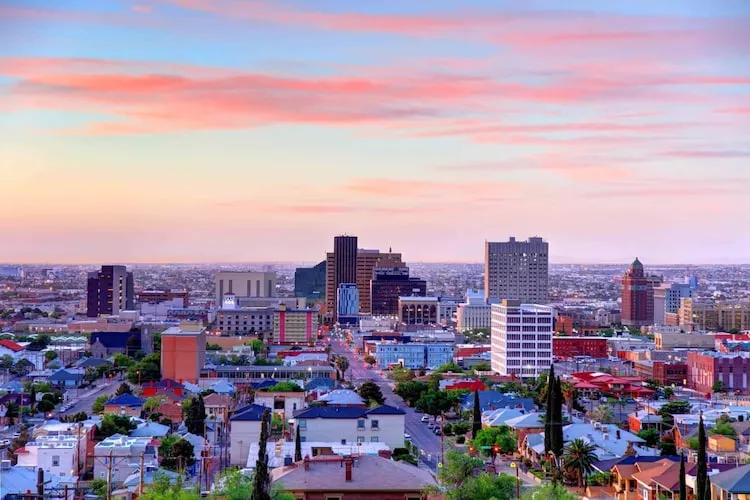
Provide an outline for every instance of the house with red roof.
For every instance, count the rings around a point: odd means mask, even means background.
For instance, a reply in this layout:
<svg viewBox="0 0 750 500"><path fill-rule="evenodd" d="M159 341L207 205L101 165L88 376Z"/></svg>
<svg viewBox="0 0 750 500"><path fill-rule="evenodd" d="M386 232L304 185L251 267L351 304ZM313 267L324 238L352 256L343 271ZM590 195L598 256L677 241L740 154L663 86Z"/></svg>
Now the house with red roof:
<svg viewBox="0 0 750 500"><path fill-rule="evenodd" d="M7 339L2 339L0 342L0 355L10 354L12 356L26 349L19 344L11 340Z"/></svg>
<svg viewBox="0 0 750 500"><path fill-rule="evenodd" d="M643 386L643 380L637 377L620 377L601 372L580 372L572 374L574 386L581 382L587 383L586 387L591 386L595 386L600 393L611 394L617 397L623 396L642 397L649 397L653 395L654 391Z"/></svg>

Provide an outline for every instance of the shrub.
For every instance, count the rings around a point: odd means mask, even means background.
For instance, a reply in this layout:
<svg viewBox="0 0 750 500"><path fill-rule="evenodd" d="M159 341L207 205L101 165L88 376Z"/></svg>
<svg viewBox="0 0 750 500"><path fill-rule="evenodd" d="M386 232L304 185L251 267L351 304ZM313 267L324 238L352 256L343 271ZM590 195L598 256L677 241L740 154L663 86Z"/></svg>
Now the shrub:
<svg viewBox="0 0 750 500"><path fill-rule="evenodd" d="M466 437L463 435L461 435L456 438L456 443L459 444L464 444L466 440Z"/></svg>

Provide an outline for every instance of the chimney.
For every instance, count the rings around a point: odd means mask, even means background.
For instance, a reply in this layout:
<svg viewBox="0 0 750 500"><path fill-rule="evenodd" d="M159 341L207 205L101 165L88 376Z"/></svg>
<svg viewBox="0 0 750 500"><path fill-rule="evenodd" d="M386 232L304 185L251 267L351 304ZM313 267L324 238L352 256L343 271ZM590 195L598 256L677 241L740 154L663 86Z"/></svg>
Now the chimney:
<svg viewBox="0 0 750 500"><path fill-rule="evenodd" d="M619 440L620 440L621 436L619 428L617 431L616 429L616 439Z"/></svg>
<svg viewBox="0 0 750 500"><path fill-rule="evenodd" d="M308 455L306 455L303 460L304 465L304 469L305 471L309 471L310 469L310 459Z"/></svg>
<svg viewBox="0 0 750 500"><path fill-rule="evenodd" d="M353 462L352 458L346 458L344 459L345 467L345 478L347 482L353 481L352 480L352 466Z"/></svg>

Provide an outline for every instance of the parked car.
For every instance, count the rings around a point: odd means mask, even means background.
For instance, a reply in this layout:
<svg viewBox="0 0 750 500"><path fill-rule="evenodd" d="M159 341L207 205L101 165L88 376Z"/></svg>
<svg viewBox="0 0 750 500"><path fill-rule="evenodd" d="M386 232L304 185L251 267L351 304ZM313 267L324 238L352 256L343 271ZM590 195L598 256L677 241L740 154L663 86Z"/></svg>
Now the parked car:
<svg viewBox="0 0 750 500"><path fill-rule="evenodd" d="M442 433L441 428L436 426L433 431L435 435L440 436Z"/></svg>
<svg viewBox="0 0 750 500"><path fill-rule="evenodd" d="M405 433L404 436L404 440L406 441L410 441L411 439L411 435L407 433Z"/></svg>
<svg viewBox="0 0 750 500"><path fill-rule="evenodd" d="M6 447L10 446L11 442L11 441L7 439L2 439L4 440L0 440L0 447Z"/></svg>
<svg viewBox="0 0 750 500"><path fill-rule="evenodd" d="M423 415L421 419L419 420L423 423L426 423L430 421L430 419L428 415Z"/></svg>
<svg viewBox="0 0 750 500"><path fill-rule="evenodd" d="M428 429L431 430L435 429L436 427L434 423L430 422L429 422L427 426Z"/></svg>

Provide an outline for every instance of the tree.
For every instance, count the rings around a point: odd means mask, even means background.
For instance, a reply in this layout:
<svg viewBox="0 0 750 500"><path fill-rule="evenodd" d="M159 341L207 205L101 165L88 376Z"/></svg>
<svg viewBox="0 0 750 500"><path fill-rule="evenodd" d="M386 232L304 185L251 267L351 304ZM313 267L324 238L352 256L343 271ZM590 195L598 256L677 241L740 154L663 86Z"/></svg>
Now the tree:
<svg viewBox="0 0 750 500"><path fill-rule="evenodd" d="M702 414L699 417L698 439L697 460L696 473L695 500L710 500L710 496L706 498L706 484L708 480L707 471L706 434Z"/></svg>
<svg viewBox="0 0 750 500"><path fill-rule="evenodd" d="M687 500L687 491L685 475L686 474L685 465L685 460L684 453L681 453L680 458L679 483L679 500Z"/></svg>
<svg viewBox="0 0 750 500"><path fill-rule="evenodd" d="M667 387L663 389L664 397L667 399L671 399L674 394L674 390L670 387Z"/></svg>
<svg viewBox="0 0 750 500"><path fill-rule="evenodd" d="M182 471L195 463L194 452L194 447L190 442L177 435L171 435L166 437L162 440L158 451L161 458L160 465L166 469L177 472Z"/></svg>
<svg viewBox="0 0 750 500"><path fill-rule="evenodd" d="M477 434L472 443L476 448L485 450L486 454L494 454L498 452L503 453L514 453L517 449L517 439L515 434L507 425L503 425L496 427L490 427L480 430Z"/></svg>
<svg viewBox="0 0 750 500"><path fill-rule="evenodd" d="M92 413L99 414L103 412L105 403L109 400L109 396L104 395L97 397L92 406Z"/></svg>
<svg viewBox="0 0 750 500"><path fill-rule="evenodd" d="M14 425L16 417L17 419L19 415L19 405L13 401L9 401L6 407L6 416L9 420L9 425Z"/></svg>
<svg viewBox="0 0 750 500"><path fill-rule="evenodd" d="M268 392L303 392L303 390L300 386L293 382L284 381L276 384L272 386L267 389Z"/></svg>
<svg viewBox="0 0 750 500"><path fill-rule="evenodd" d="M572 441L565 447L563 454L563 464L567 471L576 473L579 488L584 486L583 477L593 472L593 463L597 461L598 457L594 452L597 448L592 444L590 444L579 438Z"/></svg>
<svg viewBox="0 0 750 500"><path fill-rule="evenodd" d="M398 384L396 388L395 393L405 401L409 406L414 406L423 393L427 392L428 386L426 383L418 381L405 381Z"/></svg>
<svg viewBox="0 0 750 500"><path fill-rule="evenodd" d="M0 356L0 369L9 370L13 365L13 357L7 354Z"/></svg>
<svg viewBox="0 0 750 500"><path fill-rule="evenodd" d="M594 421L604 423L612 423L614 416L612 410L610 406L605 404L597 405L593 410L589 412L590 418Z"/></svg>
<svg viewBox="0 0 750 500"><path fill-rule="evenodd" d="M480 473L475 477L471 477L459 486L448 490L445 495L446 500L458 500L497 499L497 500L514 498L514 494L516 486L516 478L506 474L502 474L498 475L486 473Z"/></svg>
<svg viewBox="0 0 750 500"><path fill-rule="evenodd" d="M55 404L51 401L48 399L42 399L37 405L37 410L40 412L45 413L50 412L55 409Z"/></svg>
<svg viewBox="0 0 750 500"><path fill-rule="evenodd" d="M189 433L202 436L204 435L206 414L204 401L202 395L197 395L182 403L182 407L183 419Z"/></svg>
<svg viewBox="0 0 750 500"><path fill-rule="evenodd" d="M475 372L487 372L491 371L491 367L490 363L486 361L482 361L473 365L472 370Z"/></svg>
<svg viewBox="0 0 750 500"><path fill-rule="evenodd" d="M336 360L336 364L341 373L342 379L346 380L345 374L349 367L349 361L347 357L343 356L339 356Z"/></svg>
<svg viewBox="0 0 750 500"><path fill-rule="evenodd" d="M182 476L177 477L175 484L171 484L170 478L164 474L156 474L153 484L145 487L143 495L139 495L139 500L199 500L201 495L194 489L187 488L182 482Z"/></svg>
<svg viewBox="0 0 750 500"><path fill-rule="evenodd" d="M295 462L299 462L303 460L301 449L301 444L300 427L298 426L296 427L295 446L295 459L294 457Z"/></svg>
<svg viewBox="0 0 750 500"><path fill-rule="evenodd" d="M459 486L469 478L473 476L475 470L482 466L483 460L471 457L460 451L451 450L446 453L443 467L438 472L438 477L443 485L450 487Z"/></svg>
<svg viewBox="0 0 750 500"><path fill-rule="evenodd" d="M134 355L136 351L141 350L141 342L139 337L134 334L127 339L126 344L126 354L130 356Z"/></svg>
<svg viewBox="0 0 750 500"><path fill-rule="evenodd" d="M578 500L579 497L569 492L566 487L559 483L552 483L547 483L528 492L522 496L522 500L540 500L544 499L565 500Z"/></svg>
<svg viewBox="0 0 750 500"><path fill-rule="evenodd" d="M544 444L545 455L549 454L553 448L552 437L552 430L553 412L552 408L554 404L554 385L555 381L554 370L554 363L550 368L547 378L546 401L546 407L544 423L545 423Z"/></svg>
<svg viewBox="0 0 750 500"><path fill-rule="evenodd" d="M125 382L122 382L118 388L115 394L115 396L120 396L126 394L132 394L132 390L129 384Z"/></svg>
<svg viewBox="0 0 750 500"><path fill-rule="evenodd" d="M554 395L552 408L553 412L552 428L553 438L551 442L553 454L559 459L562 455L564 446L563 429L562 406L563 399L562 394L560 378L558 376L554 384Z"/></svg>
<svg viewBox="0 0 750 500"><path fill-rule="evenodd" d="M434 391L430 390L422 394L416 404L416 409L419 411L436 417L453 408L459 400L459 395L453 392L439 391Z"/></svg>
<svg viewBox="0 0 750 500"><path fill-rule="evenodd" d="M410 370L400 365L398 365L393 368L392 373L393 378L395 382L399 384L405 382L413 380L415 378L414 373Z"/></svg>
<svg viewBox="0 0 750 500"><path fill-rule="evenodd" d="M712 392L715 393L725 393L727 390L722 381L721 380L717 380L713 383L712 388Z"/></svg>
<svg viewBox="0 0 750 500"><path fill-rule="evenodd" d="M258 356L262 353L264 348L264 344L262 340L257 339L253 339L253 340L246 344L248 345L252 348L254 355Z"/></svg>
<svg viewBox="0 0 750 500"><path fill-rule="evenodd" d="M378 385L371 381L366 381L360 386L359 390L359 394L366 402L375 403L378 405L383 405L385 401L382 391Z"/></svg>
<svg viewBox="0 0 750 500"><path fill-rule="evenodd" d="M106 438L116 434L127 435L138 426L134 423L129 416L111 414L107 414L102 417L97 436L102 438Z"/></svg>
<svg viewBox="0 0 750 500"><path fill-rule="evenodd" d="M734 438L737 436L737 433L733 426L728 422L718 422L718 420L712 431L713 434L718 434Z"/></svg>
<svg viewBox="0 0 750 500"><path fill-rule="evenodd" d="M55 351L51 351L51 350L45 352L45 360L48 362L58 358L58 353Z"/></svg>
<svg viewBox="0 0 750 500"><path fill-rule="evenodd" d="M563 382L561 387L562 395L567 406L568 414L572 413L573 404L576 398L577 392L573 384L567 382Z"/></svg>
<svg viewBox="0 0 750 500"><path fill-rule="evenodd" d="M482 414L480 405L480 401L478 391L475 390L473 396L473 411L472 434L472 439L476 439L478 433L482 430L481 416Z"/></svg>
<svg viewBox="0 0 750 500"><path fill-rule="evenodd" d="M97 497L102 498L106 497L107 487L107 480L102 478L97 478L92 481L91 486L93 492Z"/></svg>
<svg viewBox="0 0 750 500"><path fill-rule="evenodd" d="M455 363L450 362L442 365L432 372L434 373L464 373L463 369Z"/></svg>
<svg viewBox="0 0 750 500"><path fill-rule="evenodd" d="M268 466L268 459L266 447L269 433L270 412L268 409L264 411L261 423L261 428L259 440L259 450L253 480L253 485L250 500L270 500L270 496L268 492L270 481Z"/></svg>
<svg viewBox="0 0 750 500"><path fill-rule="evenodd" d="M130 357L126 355L121 353L116 353L113 357L115 367L126 368L130 367L136 363L136 361Z"/></svg>
<svg viewBox="0 0 750 500"><path fill-rule="evenodd" d="M691 409L690 402L683 400L672 400L663 405L659 410L659 414L662 418L665 426L670 427L674 425L674 420L673 415L678 414L689 414Z"/></svg>
<svg viewBox="0 0 750 500"><path fill-rule="evenodd" d="M655 429L644 429L636 435L646 441L646 444L650 447L655 447L658 443L660 439L659 432Z"/></svg>
<svg viewBox="0 0 750 500"><path fill-rule="evenodd" d="M128 367L127 376L127 381L133 384L144 383L161 380L160 361L160 353L155 353L145 357L139 361L132 364Z"/></svg>
<svg viewBox="0 0 750 500"><path fill-rule="evenodd" d="M145 401L144 406L144 411L148 414L152 412L157 408L168 401L167 397L162 395L163 396L156 396L150 397Z"/></svg>

